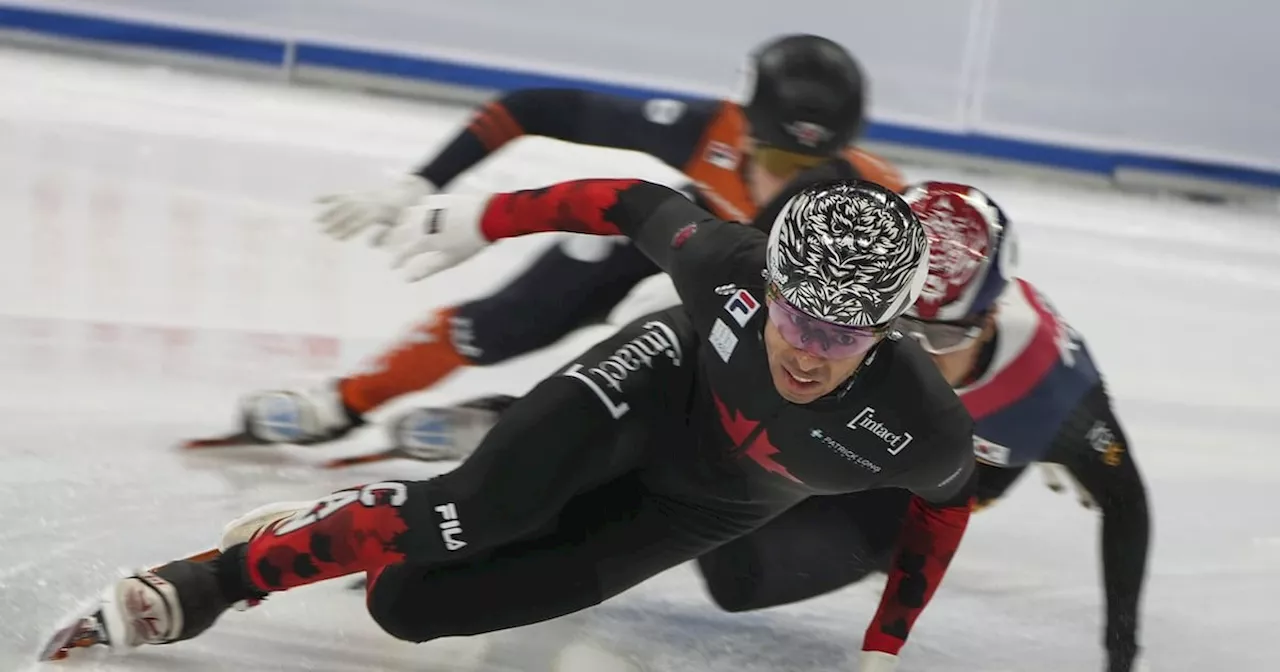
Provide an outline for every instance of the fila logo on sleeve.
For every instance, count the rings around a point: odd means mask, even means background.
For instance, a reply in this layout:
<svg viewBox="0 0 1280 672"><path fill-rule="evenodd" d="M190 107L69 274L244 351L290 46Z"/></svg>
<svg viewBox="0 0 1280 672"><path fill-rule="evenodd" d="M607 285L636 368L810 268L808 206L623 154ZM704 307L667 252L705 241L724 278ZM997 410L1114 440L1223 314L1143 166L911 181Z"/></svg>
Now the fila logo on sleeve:
<svg viewBox="0 0 1280 672"><path fill-rule="evenodd" d="M724 308L734 319L738 323L740 327L745 327L747 323L758 310L760 306L759 302L745 289L739 289L730 299L725 305Z"/></svg>

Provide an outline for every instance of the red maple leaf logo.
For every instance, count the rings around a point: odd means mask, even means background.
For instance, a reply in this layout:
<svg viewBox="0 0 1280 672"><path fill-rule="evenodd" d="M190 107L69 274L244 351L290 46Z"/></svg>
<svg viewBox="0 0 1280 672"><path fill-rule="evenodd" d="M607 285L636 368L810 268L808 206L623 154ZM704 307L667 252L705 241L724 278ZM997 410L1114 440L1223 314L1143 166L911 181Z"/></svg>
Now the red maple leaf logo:
<svg viewBox="0 0 1280 672"><path fill-rule="evenodd" d="M776 462L772 456L781 452L771 442L766 429L757 435L746 449L744 454L769 472L776 473L796 483L804 484L801 480L792 475L784 466ZM750 420L735 410L731 415L723 401L713 393L713 398L717 407L722 425L732 441L740 447L759 425L758 421Z"/></svg>

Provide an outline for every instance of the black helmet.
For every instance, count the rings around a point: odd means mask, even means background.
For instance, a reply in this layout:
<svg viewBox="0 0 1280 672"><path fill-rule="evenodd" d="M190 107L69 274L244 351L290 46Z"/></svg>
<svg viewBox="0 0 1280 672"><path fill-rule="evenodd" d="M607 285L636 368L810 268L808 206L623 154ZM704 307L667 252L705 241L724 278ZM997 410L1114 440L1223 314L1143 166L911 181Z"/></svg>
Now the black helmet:
<svg viewBox="0 0 1280 672"><path fill-rule="evenodd" d="M810 155L832 155L848 144L861 132L864 108L864 80L860 66L850 53L840 45L828 39L814 35L798 34L778 38L758 48L749 56L741 102L753 137L759 143L787 151Z"/></svg>

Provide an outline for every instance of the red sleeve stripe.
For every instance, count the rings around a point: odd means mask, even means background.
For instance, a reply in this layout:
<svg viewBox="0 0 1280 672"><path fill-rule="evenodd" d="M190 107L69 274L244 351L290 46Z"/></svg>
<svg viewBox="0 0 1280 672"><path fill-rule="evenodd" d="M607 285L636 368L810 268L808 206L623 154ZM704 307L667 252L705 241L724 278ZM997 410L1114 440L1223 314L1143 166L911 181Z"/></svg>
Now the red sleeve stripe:
<svg viewBox="0 0 1280 672"><path fill-rule="evenodd" d="M1052 371L1062 357L1056 343L1057 319L1037 299L1025 281L1019 280L1019 289L1040 319L1032 340L1020 354L1002 370L981 386L965 392L960 397L973 418L981 419L1017 401L1030 393L1041 380Z"/></svg>

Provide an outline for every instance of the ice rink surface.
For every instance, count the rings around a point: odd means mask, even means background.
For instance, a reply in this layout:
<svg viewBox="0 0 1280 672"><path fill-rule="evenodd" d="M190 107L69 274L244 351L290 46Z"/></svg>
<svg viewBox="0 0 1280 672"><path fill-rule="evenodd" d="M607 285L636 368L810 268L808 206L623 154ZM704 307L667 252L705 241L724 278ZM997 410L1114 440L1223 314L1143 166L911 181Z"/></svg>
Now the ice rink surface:
<svg viewBox="0 0 1280 672"><path fill-rule="evenodd" d="M386 271L387 258L359 243L341 245L315 233L309 199L330 190L374 186L433 152L467 116L462 109L0 50L0 493L0 670L31 670L35 650L58 621L125 568L153 563L213 545L224 522L264 502L315 496L379 478L424 476L444 467L395 461L336 473L314 469L317 460L377 448L378 429L328 449L264 449L229 455L183 455L173 448L184 437L227 429L239 394L259 387L310 381L348 370L435 306L494 289L552 236L501 243L464 266L415 286ZM1153 671L1271 670L1280 656L1276 604L1280 597L1280 361L1274 346L1280 320L1280 217L1025 180L911 169L908 176L971 179L999 200L1021 229L1024 276L1038 284L1086 337L1105 374L1152 494L1154 534L1142 636ZM596 609L556 622L490 636L409 646L383 634L363 610L362 595L339 581L279 595L252 612L230 613L202 638L116 660L94 653L57 665L75 670L502 671L529 670L850 671L881 586L878 580L803 604L746 615L722 614L709 603L694 572L681 566ZM902 671L1101 671L1097 517L1032 478L1025 478L1004 502L976 516L950 573L903 653ZM639 176L672 183L676 176L646 157L530 139L512 145L460 182L457 189L512 189L576 177ZM569 337L547 352L458 377L409 403L446 401L475 392L520 392L609 329L605 325Z"/></svg>

